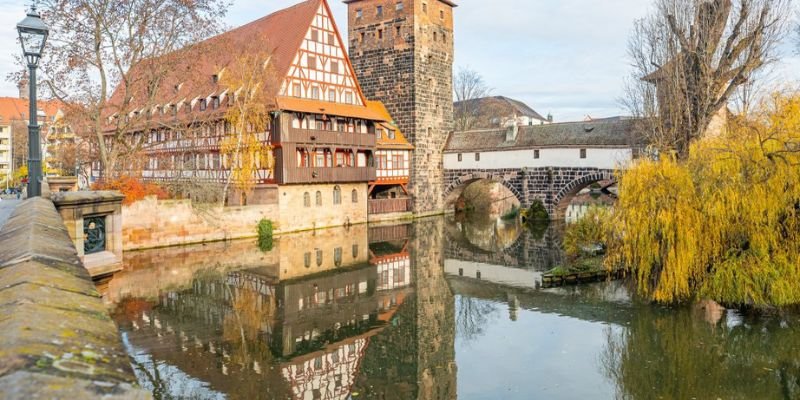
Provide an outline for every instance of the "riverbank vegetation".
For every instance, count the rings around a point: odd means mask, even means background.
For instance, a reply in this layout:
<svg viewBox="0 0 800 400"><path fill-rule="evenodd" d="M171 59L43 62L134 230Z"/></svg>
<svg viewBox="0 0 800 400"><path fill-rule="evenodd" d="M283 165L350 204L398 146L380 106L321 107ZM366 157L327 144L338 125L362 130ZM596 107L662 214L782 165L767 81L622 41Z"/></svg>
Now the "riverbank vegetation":
<svg viewBox="0 0 800 400"><path fill-rule="evenodd" d="M670 303L685 301L699 297L712 299L725 304L760 306L786 306L800 303L800 147L800 96L787 98L778 96L762 113L746 118L733 118L721 134L694 142L686 161L665 155L656 160L640 160L620 176L620 197L612 216L613 231L605 238L609 248L607 266L623 265L630 269L640 293L657 302Z"/></svg>

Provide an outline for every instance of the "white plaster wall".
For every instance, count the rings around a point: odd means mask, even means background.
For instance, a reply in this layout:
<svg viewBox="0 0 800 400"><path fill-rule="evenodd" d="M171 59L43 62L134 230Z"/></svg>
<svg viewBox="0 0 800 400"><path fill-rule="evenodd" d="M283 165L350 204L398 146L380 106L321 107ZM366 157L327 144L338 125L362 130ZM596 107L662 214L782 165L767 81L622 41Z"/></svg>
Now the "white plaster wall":
<svg viewBox="0 0 800 400"><path fill-rule="evenodd" d="M605 169L615 169L623 166L632 160L632 150L628 148L586 148L586 159L580 158L580 148L539 148L540 155L538 159L534 158L534 149L480 152L480 161L475 161L475 152L462 153L462 161L458 161L458 153L445 153L444 158L444 169L490 169L560 167L581 167Z"/></svg>

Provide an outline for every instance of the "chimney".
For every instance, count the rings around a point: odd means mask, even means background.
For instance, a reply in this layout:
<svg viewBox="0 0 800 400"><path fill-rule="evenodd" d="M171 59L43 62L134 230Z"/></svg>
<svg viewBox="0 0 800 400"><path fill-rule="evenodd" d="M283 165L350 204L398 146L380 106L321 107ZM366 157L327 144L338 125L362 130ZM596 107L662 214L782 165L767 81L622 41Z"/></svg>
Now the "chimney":
<svg viewBox="0 0 800 400"><path fill-rule="evenodd" d="M550 113L548 113L547 117L547 121L550 123L554 122L553 121L553 115Z"/></svg>
<svg viewBox="0 0 800 400"><path fill-rule="evenodd" d="M29 82L28 77L26 72L22 77L18 83L19 94L19 98L22 99L29 99Z"/></svg>

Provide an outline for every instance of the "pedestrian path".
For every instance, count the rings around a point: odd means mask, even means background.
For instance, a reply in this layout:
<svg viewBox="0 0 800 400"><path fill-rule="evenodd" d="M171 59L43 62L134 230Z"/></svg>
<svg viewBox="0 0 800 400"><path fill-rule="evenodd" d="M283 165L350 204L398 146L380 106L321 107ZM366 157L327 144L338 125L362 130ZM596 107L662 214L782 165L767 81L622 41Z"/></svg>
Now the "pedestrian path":
<svg viewBox="0 0 800 400"><path fill-rule="evenodd" d="M22 200L10 199L4 199L0 201L0 228L2 228L6 221L10 216L18 204L20 204Z"/></svg>

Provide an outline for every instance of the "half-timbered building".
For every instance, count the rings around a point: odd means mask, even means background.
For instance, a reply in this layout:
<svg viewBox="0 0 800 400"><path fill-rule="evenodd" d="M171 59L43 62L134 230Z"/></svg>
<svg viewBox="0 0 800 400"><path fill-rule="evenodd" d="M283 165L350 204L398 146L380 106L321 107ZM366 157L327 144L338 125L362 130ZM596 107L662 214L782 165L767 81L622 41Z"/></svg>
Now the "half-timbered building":
<svg viewBox="0 0 800 400"><path fill-rule="evenodd" d="M129 144L141 146L144 154L137 165L128 165L129 173L138 173L143 179L162 182L202 182L221 186L230 180L233 160L221 148L221 142L234 131L226 118L226 111L233 106L242 89L223 84L225 73L234 69L243 51L263 50L265 70L274 75L274 92L269 95L270 118L265 127L250 127L267 150L263 155L254 158L252 168L252 190L231 190L226 198L229 205L278 205L281 223L294 228L323 227L365 221L370 187L385 182L403 186L407 184L410 153L394 153L411 149L407 142L394 149L398 140L387 124L391 119L383 106L370 106L361 89L326 0L308 0L167 56L173 62L155 90L136 89L133 84L147 80L129 76L130 89L121 84L112 98L127 107L108 117L109 124L122 118L130 124ZM377 142L393 137L378 155ZM132 68L134 76L141 69Z"/></svg>

